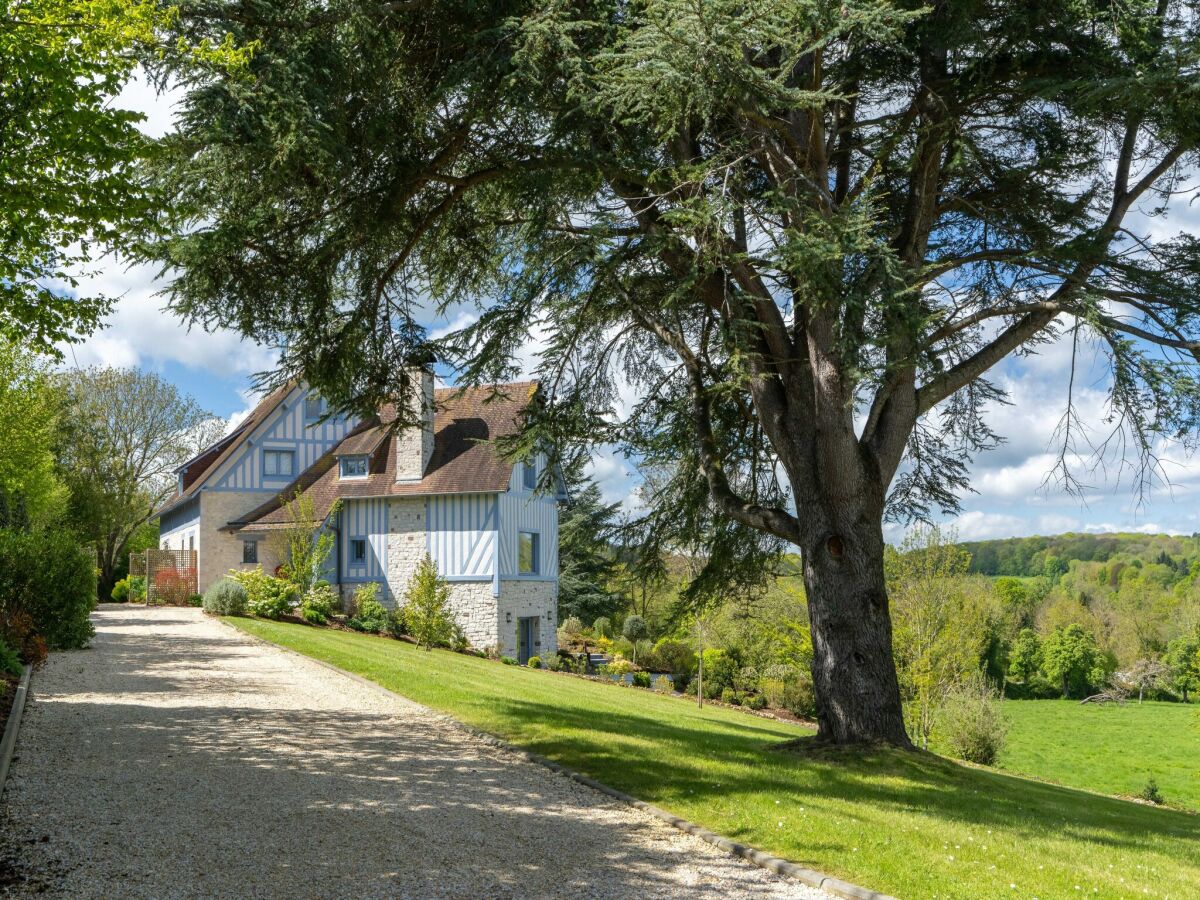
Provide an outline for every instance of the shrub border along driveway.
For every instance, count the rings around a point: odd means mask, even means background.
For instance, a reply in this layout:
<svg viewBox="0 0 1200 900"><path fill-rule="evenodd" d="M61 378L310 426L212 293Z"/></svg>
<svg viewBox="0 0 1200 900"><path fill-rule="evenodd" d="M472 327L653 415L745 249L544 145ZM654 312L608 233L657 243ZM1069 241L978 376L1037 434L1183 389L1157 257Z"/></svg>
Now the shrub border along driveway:
<svg viewBox="0 0 1200 900"><path fill-rule="evenodd" d="M13 758L23 712L31 678L31 666L25 664L14 698L3 736L0 740L0 799L2 797L8 774Z"/></svg>
<svg viewBox="0 0 1200 900"><path fill-rule="evenodd" d="M560 764L515 746L505 740L403 697L407 701L425 709L430 716L452 724L485 741L645 812L682 831L691 834L720 849L776 874L792 878L808 886L820 889L846 900L896 900L889 896L824 874L719 835L669 812L588 777ZM221 619L216 620L241 636L307 660L348 678L371 690L389 697L402 696L368 679L324 661L301 653L239 629Z"/></svg>

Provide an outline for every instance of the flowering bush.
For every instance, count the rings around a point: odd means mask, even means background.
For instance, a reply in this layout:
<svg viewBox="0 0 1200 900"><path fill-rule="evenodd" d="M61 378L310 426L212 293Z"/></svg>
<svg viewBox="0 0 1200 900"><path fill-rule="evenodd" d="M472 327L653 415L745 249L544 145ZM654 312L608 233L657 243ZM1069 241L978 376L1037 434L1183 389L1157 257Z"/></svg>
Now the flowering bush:
<svg viewBox="0 0 1200 900"><path fill-rule="evenodd" d="M291 583L264 573L260 566L253 569L241 571L234 570L229 573L230 578L242 585L247 594L247 610L254 615L270 619L278 619L290 613L296 605L298 599L296 587Z"/></svg>
<svg viewBox="0 0 1200 900"><path fill-rule="evenodd" d="M311 624L325 624L334 613L339 602L337 594L331 585L323 581L317 581L304 596L300 604L300 614L303 619Z"/></svg>
<svg viewBox="0 0 1200 900"><path fill-rule="evenodd" d="M356 630L371 633L378 633L384 631L388 624L388 614L386 609L378 599L378 585L373 582L360 585L356 590L353 598L354 608L354 615L348 620L347 624Z"/></svg>
<svg viewBox="0 0 1200 900"><path fill-rule="evenodd" d="M600 671L604 674L612 676L624 676L633 672L633 665L631 661L619 655L612 659L609 663L601 667Z"/></svg>

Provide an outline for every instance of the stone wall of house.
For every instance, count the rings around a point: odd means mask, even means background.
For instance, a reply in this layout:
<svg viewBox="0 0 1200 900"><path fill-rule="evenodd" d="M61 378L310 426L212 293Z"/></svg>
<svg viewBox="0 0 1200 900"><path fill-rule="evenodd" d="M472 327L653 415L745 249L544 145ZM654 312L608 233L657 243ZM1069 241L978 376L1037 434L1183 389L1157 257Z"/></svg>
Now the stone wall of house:
<svg viewBox="0 0 1200 900"><path fill-rule="evenodd" d="M463 630L470 646L483 651L498 645L498 603L493 594L493 583L489 580L453 582L449 583L450 607L456 622Z"/></svg>
<svg viewBox="0 0 1200 900"><path fill-rule="evenodd" d="M201 494L201 510L198 563L198 590L202 593L212 584L233 569L253 569L253 565L242 564L243 542L240 538L219 529L262 504L268 495L261 492L232 492L203 490ZM258 540L258 563L265 572L272 572L280 562L273 553L267 541Z"/></svg>
<svg viewBox="0 0 1200 900"><path fill-rule="evenodd" d="M557 654L557 583L548 581L516 580L503 580L501 584L500 596L497 602L497 615L499 634L497 645L501 655L517 658L519 618L534 616L538 618L533 654L544 658Z"/></svg>
<svg viewBox="0 0 1200 900"><path fill-rule="evenodd" d="M426 551L426 507L424 498L399 498L390 500L388 509L389 531L387 538L387 555L386 596L381 598L386 605L394 606L402 600L410 580Z"/></svg>

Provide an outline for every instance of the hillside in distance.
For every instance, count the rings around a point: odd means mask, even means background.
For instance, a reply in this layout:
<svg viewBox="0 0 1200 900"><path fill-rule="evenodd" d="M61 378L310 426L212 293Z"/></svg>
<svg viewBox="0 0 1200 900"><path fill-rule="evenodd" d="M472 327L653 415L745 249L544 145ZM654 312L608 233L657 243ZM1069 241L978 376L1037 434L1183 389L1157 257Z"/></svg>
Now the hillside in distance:
<svg viewBox="0 0 1200 900"><path fill-rule="evenodd" d="M1187 574L1193 562L1200 561L1200 534L1182 535L1127 533L1067 533L1053 536L1038 536L967 542L961 544L971 555L970 572L983 575L1028 577L1045 575L1052 577L1066 573L1071 561L1106 563L1114 559L1128 563L1138 559L1144 564L1157 564L1174 568L1182 575Z"/></svg>

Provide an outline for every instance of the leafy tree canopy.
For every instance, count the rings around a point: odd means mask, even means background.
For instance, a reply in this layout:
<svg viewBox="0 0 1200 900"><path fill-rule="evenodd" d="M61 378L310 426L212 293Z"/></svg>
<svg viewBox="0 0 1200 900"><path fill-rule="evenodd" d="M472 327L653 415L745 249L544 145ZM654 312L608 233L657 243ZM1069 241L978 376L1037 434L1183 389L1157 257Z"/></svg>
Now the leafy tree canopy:
<svg viewBox="0 0 1200 900"><path fill-rule="evenodd" d="M0 338L0 449L0 493L9 521L20 520L22 524L45 525L63 511L66 497L65 488L56 470L54 453L61 402L47 370L32 354L15 343Z"/></svg>
<svg viewBox="0 0 1200 900"><path fill-rule="evenodd" d="M113 100L134 73L137 49L158 54L173 13L157 0L13 0L0 13L0 163L0 334L48 355L59 356L55 345L93 331L111 304L111 298L78 295L79 277L103 248L124 249L151 209L150 188L139 166L150 149L136 126L143 115L116 107ZM174 48L198 65L222 65L231 73L244 61L249 48L237 49L224 40Z"/></svg>
<svg viewBox="0 0 1200 900"><path fill-rule="evenodd" d="M1133 447L1148 453L1159 435L1191 435L1200 415L1200 386L1193 374L1200 337L1200 244L1190 235L1144 234L1131 213L1169 207L1200 138L1193 0L1014 4L961 0L936 4L807 0L592 0L571 4L533 0L379 2L375 0L253 0L221 7L184 0L177 32L192 43L226 32L258 46L245 80L185 70L184 126L157 174L173 198L165 213L171 236L147 251L179 272L171 288L174 307L194 321L285 344L279 379L304 374L338 406L369 413L407 386L404 362L427 349L417 313L478 298L482 313L474 325L444 342L468 381L504 380L527 351L533 330L546 337L539 368L548 401L513 451L600 441L618 444L667 476L655 496L653 548L706 538L704 578L733 574L758 534L803 550L822 735L837 740L882 739L906 745L891 654L880 520L956 509L972 454L997 443L982 413L1002 392L987 376L1002 359L1058 339L1094 342L1112 363L1111 404ZM641 399L623 416L614 401L627 381ZM1067 410L1063 446L1074 446L1078 422Z"/></svg>

